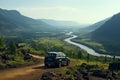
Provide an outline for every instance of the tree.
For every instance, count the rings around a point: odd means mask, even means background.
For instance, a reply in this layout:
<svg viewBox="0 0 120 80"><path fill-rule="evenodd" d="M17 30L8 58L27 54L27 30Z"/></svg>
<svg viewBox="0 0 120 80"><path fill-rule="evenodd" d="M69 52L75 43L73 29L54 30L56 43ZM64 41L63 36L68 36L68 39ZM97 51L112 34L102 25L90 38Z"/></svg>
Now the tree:
<svg viewBox="0 0 120 80"><path fill-rule="evenodd" d="M17 50L16 45L14 41L11 41L9 45L10 53L12 54L16 54L17 52Z"/></svg>
<svg viewBox="0 0 120 80"><path fill-rule="evenodd" d="M0 36L0 48L4 48L6 46L6 42L4 37Z"/></svg>
<svg viewBox="0 0 120 80"><path fill-rule="evenodd" d="M99 58L101 57L96 56L95 59L95 61L99 61Z"/></svg>
<svg viewBox="0 0 120 80"><path fill-rule="evenodd" d="M87 62L89 62L90 58L90 54L88 52L87 57Z"/></svg>
<svg viewBox="0 0 120 80"><path fill-rule="evenodd" d="M107 56L106 55L104 61L106 64L107 60Z"/></svg>
<svg viewBox="0 0 120 80"><path fill-rule="evenodd" d="M62 52L64 52L64 49L61 45L60 50Z"/></svg>
<svg viewBox="0 0 120 80"><path fill-rule="evenodd" d="M79 50L77 55L78 59L82 59L82 52Z"/></svg>
<svg viewBox="0 0 120 80"><path fill-rule="evenodd" d="M32 41L31 45L35 50L39 50L38 47L38 45L36 41Z"/></svg>
<svg viewBox="0 0 120 80"><path fill-rule="evenodd" d="M116 59L114 55L113 57L113 62L115 62L115 58Z"/></svg>
<svg viewBox="0 0 120 80"><path fill-rule="evenodd" d="M72 49L69 51L69 55L68 56L72 58L75 58L75 55Z"/></svg>

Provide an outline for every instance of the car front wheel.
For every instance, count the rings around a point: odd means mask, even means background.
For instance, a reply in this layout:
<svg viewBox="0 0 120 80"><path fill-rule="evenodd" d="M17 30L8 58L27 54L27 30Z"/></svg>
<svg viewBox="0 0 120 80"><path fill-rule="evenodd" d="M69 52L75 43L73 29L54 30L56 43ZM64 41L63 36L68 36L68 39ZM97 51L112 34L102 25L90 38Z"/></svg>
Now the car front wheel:
<svg viewBox="0 0 120 80"><path fill-rule="evenodd" d="M61 62L59 62L58 65L59 69L62 65Z"/></svg>
<svg viewBox="0 0 120 80"><path fill-rule="evenodd" d="M67 61L66 65L69 66L70 62L71 61Z"/></svg>

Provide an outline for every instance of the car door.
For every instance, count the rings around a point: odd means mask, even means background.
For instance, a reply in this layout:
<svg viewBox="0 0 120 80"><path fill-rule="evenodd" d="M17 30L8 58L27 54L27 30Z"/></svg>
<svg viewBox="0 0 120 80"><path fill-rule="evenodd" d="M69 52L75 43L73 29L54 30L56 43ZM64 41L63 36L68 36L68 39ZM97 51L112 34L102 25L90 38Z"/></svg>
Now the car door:
<svg viewBox="0 0 120 80"><path fill-rule="evenodd" d="M61 55L62 57L62 64L65 65L67 64L67 60L66 55L62 53Z"/></svg>

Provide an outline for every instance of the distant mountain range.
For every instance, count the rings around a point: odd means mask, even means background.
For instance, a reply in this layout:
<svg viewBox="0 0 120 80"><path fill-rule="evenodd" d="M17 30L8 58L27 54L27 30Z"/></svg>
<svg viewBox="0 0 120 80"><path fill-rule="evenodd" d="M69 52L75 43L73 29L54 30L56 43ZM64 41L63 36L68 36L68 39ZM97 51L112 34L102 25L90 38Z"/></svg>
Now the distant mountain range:
<svg viewBox="0 0 120 80"><path fill-rule="evenodd" d="M86 29L90 31L93 31L97 29L102 26L105 22L109 20L111 18L107 18L107 19L102 20L91 25L85 28Z"/></svg>
<svg viewBox="0 0 120 80"><path fill-rule="evenodd" d="M83 24L83 25L73 21L63 21L59 20L45 19L38 19L52 26L54 26L58 28L74 28L79 27L80 28L85 26L87 26Z"/></svg>
<svg viewBox="0 0 120 80"><path fill-rule="evenodd" d="M71 21L60 21L56 20L44 19L34 19L27 17L23 15L19 12L15 10L10 10L0 9L0 35L9 36L20 36L24 34L22 33L27 33L27 34L31 33L32 34L36 32L47 32L51 31L51 32L60 30L61 28L61 31L69 28L73 28L71 30L76 27L80 27L84 25L80 25L79 23Z"/></svg>
<svg viewBox="0 0 120 80"><path fill-rule="evenodd" d="M24 16L17 11L15 10L8 10L0 9L0 34L6 35L19 33L20 32L35 31L42 31L46 30L46 31L51 29L52 26L49 25L44 22L39 20L38 22L37 20Z"/></svg>
<svg viewBox="0 0 120 80"><path fill-rule="evenodd" d="M90 35L92 31L94 31L100 27L107 21L111 18L107 18L107 19L102 20L93 24L87 26L87 25L84 27L79 29L80 36L81 35L85 35L83 36L87 35L86 36Z"/></svg>

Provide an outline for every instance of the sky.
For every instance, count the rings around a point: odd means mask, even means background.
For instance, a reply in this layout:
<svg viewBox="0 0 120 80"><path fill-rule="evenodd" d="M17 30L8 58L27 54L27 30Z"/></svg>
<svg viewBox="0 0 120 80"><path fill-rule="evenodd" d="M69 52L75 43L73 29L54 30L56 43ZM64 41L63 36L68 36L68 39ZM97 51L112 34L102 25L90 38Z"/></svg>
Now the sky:
<svg viewBox="0 0 120 80"><path fill-rule="evenodd" d="M99 21L112 16L120 12L120 0L0 0L0 8L4 9L13 10L17 10L22 14L29 17L37 19L47 19L64 20L75 21L80 23L83 24L91 24Z"/></svg>

